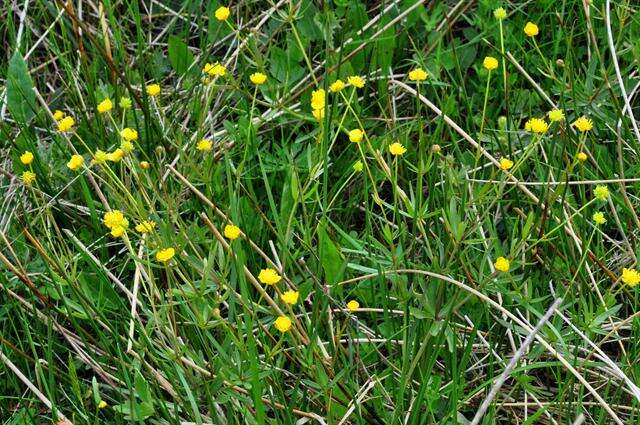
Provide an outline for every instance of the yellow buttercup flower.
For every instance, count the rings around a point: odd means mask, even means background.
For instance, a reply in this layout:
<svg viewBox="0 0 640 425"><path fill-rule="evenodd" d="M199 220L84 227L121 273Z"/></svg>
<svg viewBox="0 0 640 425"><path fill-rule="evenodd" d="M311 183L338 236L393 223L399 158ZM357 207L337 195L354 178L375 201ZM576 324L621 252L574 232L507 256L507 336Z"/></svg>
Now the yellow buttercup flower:
<svg viewBox="0 0 640 425"><path fill-rule="evenodd" d="M212 77L219 76L224 76L226 73L226 67L218 63L212 64L208 63L203 67L203 72L207 73L208 75Z"/></svg>
<svg viewBox="0 0 640 425"><path fill-rule="evenodd" d="M172 259L174 257L175 253L175 249L171 247L168 247L157 252L156 255L156 260L160 262L166 263Z"/></svg>
<svg viewBox="0 0 640 425"><path fill-rule="evenodd" d="M353 129L348 132L348 136L350 141L356 143L357 143L361 142L364 136L364 131L360 129Z"/></svg>
<svg viewBox="0 0 640 425"><path fill-rule="evenodd" d="M216 10L214 14L216 19L220 21L224 21L227 20L230 15L230 10L228 7L222 6L217 9Z"/></svg>
<svg viewBox="0 0 640 425"><path fill-rule="evenodd" d="M592 217L592 219L596 224L601 225L605 223L607 221L602 212L595 212Z"/></svg>
<svg viewBox="0 0 640 425"><path fill-rule="evenodd" d="M146 94L152 97L158 96L161 92L161 88L159 84L151 84L146 86Z"/></svg>
<svg viewBox="0 0 640 425"><path fill-rule="evenodd" d="M339 92L345 88L345 84L342 80L338 79L329 86L329 91L333 93Z"/></svg>
<svg viewBox="0 0 640 425"><path fill-rule="evenodd" d="M130 98L126 97L121 97L119 103L120 108L124 109L124 110L128 109L132 107L132 102Z"/></svg>
<svg viewBox="0 0 640 425"><path fill-rule="evenodd" d="M104 213L103 218L103 222L105 226L111 229L115 227L128 227L128 222L121 210L112 210Z"/></svg>
<svg viewBox="0 0 640 425"><path fill-rule="evenodd" d="M623 268L622 274L621 277L622 282L632 287L637 286L640 281L640 274L637 270L633 269Z"/></svg>
<svg viewBox="0 0 640 425"><path fill-rule="evenodd" d="M260 85L264 84L267 80L267 76L265 74L258 72L257 72L250 75L250 80L252 83L256 85Z"/></svg>
<svg viewBox="0 0 640 425"><path fill-rule="evenodd" d="M410 81L414 81L418 82L426 80L428 77L428 73L424 70L421 68L417 68L412 70L408 73L408 77Z"/></svg>
<svg viewBox="0 0 640 425"><path fill-rule="evenodd" d="M132 152L135 148L133 144L129 141L125 140L123 140L120 145L120 149L125 153L123 154L128 154Z"/></svg>
<svg viewBox="0 0 640 425"><path fill-rule="evenodd" d="M26 185L31 185L36 179L36 174L30 171L24 171L22 174L21 178L22 182Z"/></svg>
<svg viewBox="0 0 640 425"><path fill-rule="evenodd" d="M105 163L108 159L109 157L107 153L101 150L98 150L94 153L94 157L92 161L94 163L100 164Z"/></svg>
<svg viewBox="0 0 640 425"><path fill-rule="evenodd" d="M584 152L579 152L576 156L579 161L583 162L587 160L588 158L587 154Z"/></svg>
<svg viewBox="0 0 640 425"><path fill-rule="evenodd" d="M396 156L400 156L404 154L407 150L401 143L397 142L395 142L389 146L389 151L392 155Z"/></svg>
<svg viewBox="0 0 640 425"><path fill-rule="evenodd" d="M363 170L363 165L362 161L359 160L355 162L352 167L355 172L362 172Z"/></svg>
<svg viewBox="0 0 640 425"><path fill-rule="evenodd" d="M110 233L112 237L117 238L123 236L125 232L126 228L121 226L116 226L112 228L111 229Z"/></svg>
<svg viewBox="0 0 640 425"><path fill-rule="evenodd" d="M145 170L149 168L150 166L149 162L145 161L141 161L140 163L140 167Z"/></svg>
<svg viewBox="0 0 640 425"><path fill-rule="evenodd" d="M288 317L284 316L280 316L275 320L274 325L276 329L283 333L284 333L290 330L292 326L292 322L291 321Z"/></svg>
<svg viewBox="0 0 640 425"><path fill-rule="evenodd" d="M491 71L497 69L499 64L498 60L495 57L487 56L484 59L483 63L483 67L488 70Z"/></svg>
<svg viewBox="0 0 640 425"><path fill-rule="evenodd" d="M64 112L60 110L56 110L53 114L55 121L60 121L63 117L64 119L65 114Z"/></svg>
<svg viewBox="0 0 640 425"><path fill-rule="evenodd" d="M33 153L29 151L25 151L20 157L20 160L22 164L26 165L30 165L32 162L34 158L34 157Z"/></svg>
<svg viewBox="0 0 640 425"><path fill-rule="evenodd" d="M506 18L507 16L507 14L504 8L500 7L496 9L495 9L493 13L495 18L499 20L502 20Z"/></svg>
<svg viewBox="0 0 640 425"><path fill-rule="evenodd" d="M360 307L360 305L358 301L354 300L350 300L346 305L348 310L352 312L353 312L357 311Z"/></svg>
<svg viewBox="0 0 640 425"><path fill-rule="evenodd" d="M232 224L227 224L225 227L223 232L225 237L231 240L235 240L236 239L240 236L241 232L241 231L239 227Z"/></svg>
<svg viewBox="0 0 640 425"><path fill-rule="evenodd" d="M70 170L75 171L82 167L83 163L84 165L84 157L78 154L73 154L67 164L67 166Z"/></svg>
<svg viewBox="0 0 640 425"><path fill-rule="evenodd" d="M512 168L514 164L514 162L508 159L509 158L501 158L499 162L500 164L500 169L504 170L508 170Z"/></svg>
<svg viewBox="0 0 640 425"><path fill-rule="evenodd" d="M283 302L290 305L295 305L298 301L299 296L299 292L291 290L289 290L285 292L280 297Z"/></svg>
<svg viewBox="0 0 640 425"><path fill-rule="evenodd" d="M365 84L365 80L362 77L358 76L349 76L347 79L348 84L357 88L363 88Z"/></svg>
<svg viewBox="0 0 640 425"><path fill-rule="evenodd" d="M558 122L564 120L565 117L562 109L554 109L548 112L548 116L551 122Z"/></svg>
<svg viewBox="0 0 640 425"><path fill-rule="evenodd" d="M213 144L211 140L204 138L197 142L196 149L200 151L205 152L211 151Z"/></svg>
<svg viewBox="0 0 640 425"><path fill-rule="evenodd" d="M138 138L138 133L135 129L129 128L128 127L121 130L120 134L123 139L127 141L136 141Z"/></svg>
<svg viewBox="0 0 640 425"><path fill-rule="evenodd" d="M269 268L261 270L258 276L259 281L267 285L274 285L278 283L282 278L274 269Z"/></svg>
<svg viewBox="0 0 640 425"><path fill-rule="evenodd" d="M107 159L112 162L119 162L123 158L125 154L123 150L120 148L116 148L113 152L109 153Z"/></svg>
<svg viewBox="0 0 640 425"><path fill-rule="evenodd" d="M535 37L539 33L539 29L537 25L531 22L527 22L527 23L524 28L524 31L527 36L531 37Z"/></svg>
<svg viewBox="0 0 640 425"><path fill-rule="evenodd" d="M594 190L594 194L595 198L601 201L605 201L608 199L609 195L609 191L607 186L605 185L598 185Z"/></svg>
<svg viewBox="0 0 640 425"><path fill-rule="evenodd" d="M100 113L105 113L111 111L113 107L112 101L108 98L107 98L100 102L97 107L97 111Z"/></svg>
<svg viewBox="0 0 640 425"><path fill-rule="evenodd" d="M536 118L532 118L525 123L525 129L531 132L538 134L544 134L548 129L548 123L544 119Z"/></svg>
<svg viewBox="0 0 640 425"><path fill-rule="evenodd" d="M312 112L312 114L317 121L321 121L324 118L325 114L325 110L323 109L313 109Z"/></svg>
<svg viewBox="0 0 640 425"><path fill-rule="evenodd" d="M496 270L503 272L508 272L510 267L510 262L505 257L499 256L496 260L494 264Z"/></svg>
<svg viewBox="0 0 640 425"><path fill-rule="evenodd" d="M135 230L140 233L144 234L153 232L156 226L156 222L149 220L145 220L136 225Z"/></svg>
<svg viewBox="0 0 640 425"><path fill-rule="evenodd" d="M324 89L320 89L312 92L311 99L311 107L316 110L319 109L324 109L326 104L325 100L326 98L326 94Z"/></svg>
<svg viewBox="0 0 640 425"><path fill-rule="evenodd" d="M75 124L75 120L70 116L66 116L58 121L57 124L57 130L60 132L66 132L72 129L72 128Z"/></svg>
<svg viewBox="0 0 640 425"><path fill-rule="evenodd" d="M592 120L585 117L586 116L581 116L583 117L578 118L573 124L578 130L579 131L584 133L585 132L592 130L593 126L593 124Z"/></svg>
<svg viewBox="0 0 640 425"><path fill-rule="evenodd" d="M98 409L103 409L109 406L108 405L104 400L101 400L98 404Z"/></svg>

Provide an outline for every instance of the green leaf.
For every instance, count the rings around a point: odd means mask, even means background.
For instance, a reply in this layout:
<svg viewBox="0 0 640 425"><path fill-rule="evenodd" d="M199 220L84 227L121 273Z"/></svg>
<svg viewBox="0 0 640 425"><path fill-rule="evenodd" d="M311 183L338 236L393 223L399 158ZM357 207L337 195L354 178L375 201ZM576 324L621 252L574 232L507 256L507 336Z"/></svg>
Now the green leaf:
<svg viewBox="0 0 640 425"><path fill-rule="evenodd" d="M326 231L326 223L321 223L318 227L319 248L320 252L320 259L325 275L327 283L332 284L337 283L343 274L345 261L339 249L331 239Z"/></svg>
<svg viewBox="0 0 640 425"><path fill-rule="evenodd" d="M35 94L33 90L33 82L31 78L26 64L20 52L16 51L9 62L7 77L7 89L6 87L7 108L15 120L21 123L26 124L35 115L36 105L36 101Z"/></svg>
<svg viewBox="0 0 640 425"><path fill-rule="evenodd" d="M169 37L168 44L168 54L170 62L173 68L178 74L182 75L188 70L190 65L194 62L194 56L189 50L187 44L178 37L172 35Z"/></svg>

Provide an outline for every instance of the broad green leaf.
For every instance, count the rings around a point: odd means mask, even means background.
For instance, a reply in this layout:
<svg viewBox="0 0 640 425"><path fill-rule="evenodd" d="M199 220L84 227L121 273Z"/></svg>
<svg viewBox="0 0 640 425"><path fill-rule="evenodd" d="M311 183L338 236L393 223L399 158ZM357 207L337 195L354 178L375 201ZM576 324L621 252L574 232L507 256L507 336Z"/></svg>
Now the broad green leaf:
<svg viewBox="0 0 640 425"><path fill-rule="evenodd" d="M35 115L36 105L36 101L35 94L33 90L34 85L29 73L27 66L20 52L16 51L10 60L8 66L6 95L7 107L13 118L20 123L25 124Z"/></svg>
<svg viewBox="0 0 640 425"><path fill-rule="evenodd" d="M320 259L325 275L327 283L332 284L337 283L340 279L344 270L344 258L336 245L330 238L326 230L326 223L321 223L318 227L319 248L320 252Z"/></svg>
<svg viewBox="0 0 640 425"><path fill-rule="evenodd" d="M176 72L181 75L185 73L194 60L194 55L190 52L186 43L176 36L170 36L168 42L168 54L171 65Z"/></svg>

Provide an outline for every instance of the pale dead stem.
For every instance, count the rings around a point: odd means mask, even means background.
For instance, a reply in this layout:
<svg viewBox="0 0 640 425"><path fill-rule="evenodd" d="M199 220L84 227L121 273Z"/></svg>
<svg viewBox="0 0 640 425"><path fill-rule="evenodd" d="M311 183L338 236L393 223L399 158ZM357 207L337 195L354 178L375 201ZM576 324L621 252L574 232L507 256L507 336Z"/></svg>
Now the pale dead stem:
<svg viewBox="0 0 640 425"><path fill-rule="evenodd" d="M453 284L461 289L474 295L481 300L505 315L528 333L533 333L533 326L513 314L491 298L475 289L461 282L447 276L427 271L415 269L399 269L397 270L391 270L365 275L340 282L335 285L344 285L385 275L396 274L396 275L409 274L417 274L426 276ZM535 335L535 339L561 363L593 396L618 425L624 424L608 404L593 387L574 367L569 361L540 335Z"/></svg>

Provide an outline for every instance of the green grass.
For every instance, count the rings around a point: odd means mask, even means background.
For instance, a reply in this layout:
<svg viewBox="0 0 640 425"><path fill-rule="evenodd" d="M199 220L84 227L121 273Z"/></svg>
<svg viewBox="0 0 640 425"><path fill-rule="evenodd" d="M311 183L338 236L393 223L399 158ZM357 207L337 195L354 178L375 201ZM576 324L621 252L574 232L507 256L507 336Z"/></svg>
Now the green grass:
<svg viewBox="0 0 640 425"><path fill-rule="evenodd" d="M46 0L4 3L0 31L7 47L0 62L0 148L0 417L3 424L51 423L66 418L75 424L184 423L468 424L535 325L559 297L563 301L526 348L479 423L580 423L638 423L638 289L621 281L622 270L637 268L639 136L621 93L621 80L632 105L637 105L640 17L634 1L611 4L612 51L607 35L606 2L561 1L509 2L338 1L234 2L227 22L214 19L219 3L188 0L80 2L83 8ZM95 151L114 152L126 126L138 130L135 149L118 162L90 163ZM540 136L524 130L526 120L545 117L556 106L566 115ZM110 209L121 210L129 224L124 236L112 237L102 218ZM365 86L329 93L329 84L353 75L365 77ZM71 132L58 133L52 113L59 109L76 120ZM323 119L312 116L312 91L327 90ZM203 67L218 62L226 64L226 75L208 81ZM266 286L257 279L264 268L274 268L284 279ZM583 115L593 120L593 130L581 134L572 123ZM84 167L74 172L65 165L74 152L84 156ZM289 307L279 296L288 289L300 292L298 303ZM291 330L280 333L274 322L281 314L293 320ZM430 74L425 82L409 81L408 72L419 67ZM134 228L144 219L156 222L154 231L144 236ZM222 234L230 222L244 233L233 242ZM528 21L536 22L541 32L533 39L522 31ZM498 58L499 68L489 72L482 66L485 55ZM360 143L349 142L348 131L360 127L366 134ZM164 264L155 254L171 246L176 256ZM203 137L213 141L213 150L201 153L195 146ZM257 71L268 75L264 85L252 85L249 76ZM511 261L508 273L494 270L500 255ZM597 185L607 185L610 195L604 202L595 198ZM397 142L408 149L404 155L392 156L388 146ZM115 107L100 115L95 107L109 97ZM161 95L148 96L145 85L160 83ZM492 12L502 5L509 15L499 22ZM30 186L20 179L26 170L37 176ZM503 157L515 163L507 172L497 166ZM598 226L591 217L600 210L608 221ZM19 158L27 150L36 158L26 166ZM131 109L119 106L123 96L131 99ZM357 312L346 308L351 299L360 303Z"/></svg>

